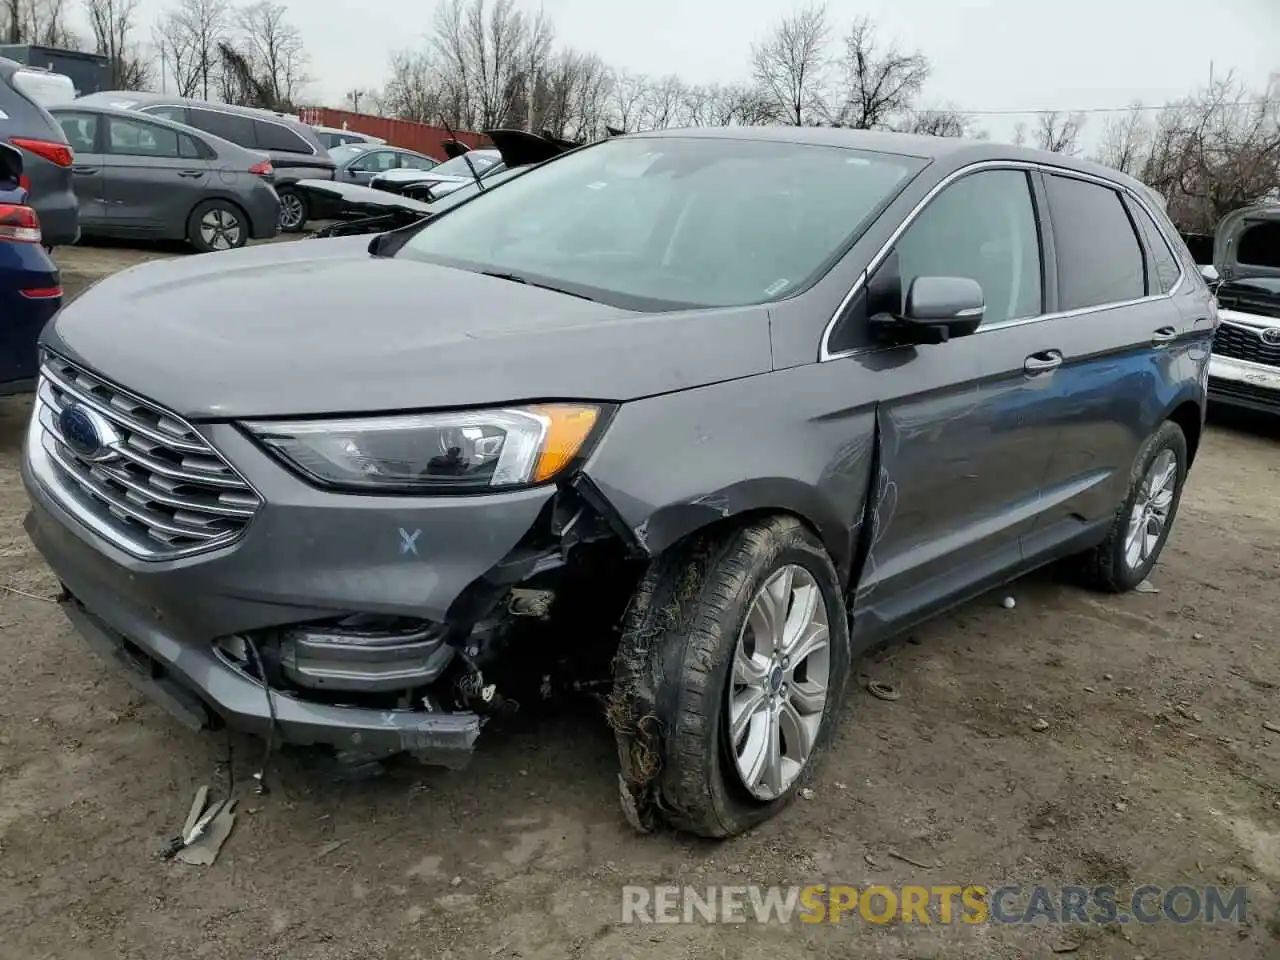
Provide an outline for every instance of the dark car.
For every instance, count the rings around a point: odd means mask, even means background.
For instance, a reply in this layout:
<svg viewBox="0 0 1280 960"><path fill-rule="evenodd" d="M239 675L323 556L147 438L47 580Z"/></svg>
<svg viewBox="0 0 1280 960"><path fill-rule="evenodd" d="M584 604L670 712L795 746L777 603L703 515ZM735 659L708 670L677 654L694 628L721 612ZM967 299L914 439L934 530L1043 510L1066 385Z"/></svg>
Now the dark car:
<svg viewBox="0 0 1280 960"><path fill-rule="evenodd" d="M23 176L23 156L16 148L0 143L0 396L32 389L38 370L37 340L43 327L61 306L63 293L57 268L42 245L44 241L38 214L29 204L26 190L21 184Z"/></svg>
<svg viewBox="0 0 1280 960"><path fill-rule="evenodd" d="M1217 229L1213 247L1213 266L1205 271L1212 282L1220 309L1221 324L1216 330L1209 372L1209 397L1217 404L1280 415L1280 204L1265 204L1238 209L1223 219Z"/></svg>
<svg viewBox="0 0 1280 960"><path fill-rule="evenodd" d="M126 91L108 91L80 98L74 104L132 110L186 124L245 148L267 153L274 169L274 182L281 204L280 230L287 232L299 232L313 216L320 217L325 212L308 210L305 200L292 186L299 179L333 179L336 165L312 128L296 119L258 109L182 98L161 94Z"/></svg>
<svg viewBox="0 0 1280 960"><path fill-rule="evenodd" d="M200 253L241 247L250 239L269 239L279 232L280 202L272 183L274 172L268 156L179 123L134 112L81 105L51 109L75 151L74 175L84 234L130 238L186 240Z"/></svg>
<svg viewBox="0 0 1280 960"><path fill-rule="evenodd" d="M604 689L619 748L623 810L642 829L661 818L696 835L730 836L770 817L798 793L835 726L853 656L943 610L1058 558L1071 557L1102 590L1129 591L1146 579L1166 542L1201 435L1214 303L1165 216L1137 181L1088 161L993 143L825 128L682 130L613 138L567 153L415 225L390 233L277 245L145 265L106 279L62 311L46 332L41 396L26 438L23 476L33 507L25 528L64 586L62 607L91 645L133 668L132 679L193 725L212 714L278 741L326 745L356 764L403 752L437 764L465 763L487 718L565 688Z"/></svg>
<svg viewBox="0 0 1280 960"><path fill-rule="evenodd" d="M22 149L24 156L24 172L32 206L40 217L45 245L52 247L73 244L79 237L77 202L72 186L73 154L59 125L33 95L23 88L33 89L41 78L23 65L5 58L0 58L0 143L7 143Z"/></svg>

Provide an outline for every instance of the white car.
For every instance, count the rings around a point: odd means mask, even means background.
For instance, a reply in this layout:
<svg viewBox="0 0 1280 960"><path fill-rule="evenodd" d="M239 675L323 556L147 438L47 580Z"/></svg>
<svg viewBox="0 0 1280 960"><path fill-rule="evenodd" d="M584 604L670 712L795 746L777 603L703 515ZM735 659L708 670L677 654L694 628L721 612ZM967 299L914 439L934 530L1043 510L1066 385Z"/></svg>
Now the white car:
<svg viewBox="0 0 1280 960"><path fill-rule="evenodd" d="M1208 398L1216 403L1280 414L1280 205L1271 204L1239 209L1223 219L1215 233L1213 265L1201 269L1217 297L1220 323L1215 334L1209 373Z"/></svg>
<svg viewBox="0 0 1280 960"><path fill-rule="evenodd" d="M380 145L386 143L384 139L350 130L316 125L312 125L312 128L323 145L328 149L348 144L363 144Z"/></svg>

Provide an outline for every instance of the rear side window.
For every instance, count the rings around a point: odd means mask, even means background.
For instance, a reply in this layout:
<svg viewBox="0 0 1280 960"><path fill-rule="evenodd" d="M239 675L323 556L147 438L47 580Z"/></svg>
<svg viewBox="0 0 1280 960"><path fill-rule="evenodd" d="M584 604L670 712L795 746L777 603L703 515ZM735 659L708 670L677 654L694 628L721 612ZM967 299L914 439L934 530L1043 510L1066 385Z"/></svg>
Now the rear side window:
<svg viewBox="0 0 1280 960"><path fill-rule="evenodd" d="M1060 310L1076 310L1139 299L1147 295L1144 255L1132 222L1117 191L1101 185L1069 177L1050 175L1045 178L1051 210L1058 270Z"/></svg>
<svg viewBox="0 0 1280 960"><path fill-rule="evenodd" d="M259 149L268 151L310 154L314 152L310 144L297 134L283 125L270 122L254 120L253 124Z"/></svg>
<svg viewBox="0 0 1280 960"><path fill-rule="evenodd" d="M245 117L199 108L190 108L190 124L211 134L245 147L255 148L254 121Z"/></svg>
<svg viewBox="0 0 1280 960"><path fill-rule="evenodd" d="M1152 260L1148 274L1148 294L1169 293L1177 283L1181 271L1177 260L1153 219L1137 202L1129 201L1129 209L1144 239Z"/></svg>
<svg viewBox="0 0 1280 960"><path fill-rule="evenodd" d="M187 111L185 107L174 105L157 105L141 108L140 112L181 123L188 123Z"/></svg>
<svg viewBox="0 0 1280 960"><path fill-rule="evenodd" d="M948 187L911 224L895 247L904 295L915 278L922 276L968 277L980 283L986 303L983 325L1036 316L1043 312L1042 267L1038 224L1026 172L1018 170L995 170L969 174Z"/></svg>
<svg viewBox="0 0 1280 960"><path fill-rule="evenodd" d="M175 158L179 157L178 136L173 130L146 123L112 117L108 121L107 149L110 154L165 158Z"/></svg>
<svg viewBox="0 0 1280 960"><path fill-rule="evenodd" d="M96 140L99 117L93 114L73 114L59 112L56 117L75 155L97 153Z"/></svg>

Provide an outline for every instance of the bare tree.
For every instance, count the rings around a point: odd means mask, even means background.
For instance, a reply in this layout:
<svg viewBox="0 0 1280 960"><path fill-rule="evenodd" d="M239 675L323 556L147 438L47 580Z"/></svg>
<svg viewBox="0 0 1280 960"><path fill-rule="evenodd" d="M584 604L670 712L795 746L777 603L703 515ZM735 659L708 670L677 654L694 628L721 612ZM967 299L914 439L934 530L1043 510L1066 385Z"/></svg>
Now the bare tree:
<svg viewBox="0 0 1280 960"><path fill-rule="evenodd" d="M79 45L78 39L68 24L67 0L0 0L0 22L4 25L0 35L4 42L16 44L25 43L76 49Z"/></svg>
<svg viewBox="0 0 1280 960"><path fill-rule="evenodd" d="M91 29L95 51L109 58L112 72L112 85L118 89L135 90L147 88L151 78L151 63L143 56L139 44L133 40L137 10L140 0L84 0L84 8Z"/></svg>
<svg viewBox="0 0 1280 960"><path fill-rule="evenodd" d="M613 76L601 58L594 54L586 54L566 49L552 58L545 69L535 96L534 110L538 119L538 130L544 129L558 137L573 140L593 139L602 134L604 126L609 118L609 101Z"/></svg>
<svg viewBox="0 0 1280 960"><path fill-rule="evenodd" d="M180 95L209 99L211 91L216 92L223 60L220 44L229 39L229 0L179 0L178 5L162 16L155 35L156 41L173 76Z"/></svg>
<svg viewBox="0 0 1280 960"><path fill-rule="evenodd" d="M682 125L686 99L686 86L678 76L672 74L664 77L649 86L645 115L645 125L650 129L661 130Z"/></svg>
<svg viewBox="0 0 1280 960"><path fill-rule="evenodd" d="M787 123L797 126L810 122L823 113L823 90L828 64L826 49L829 32L825 4L813 3L782 19L765 39L752 47L752 63L754 79L777 105L778 113Z"/></svg>
<svg viewBox="0 0 1280 960"><path fill-rule="evenodd" d="M865 15L854 21L844 41L843 84L839 109L832 120L861 130L888 126L892 118L909 109L921 90L930 73L929 60L920 52L906 53L893 44L882 47L877 44L874 23Z"/></svg>
<svg viewBox="0 0 1280 960"><path fill-rule="evenodd" d="M276 109L292 108L305 80L304 67L307 60L300 33L297 28L286 20L287 10L284 5L273 0L260 1L239 11L237 18L241 36L240 46L256 79L266 88Z"/></svg>
<svg viewBox="0 0 1280 960"><path fill-rule="evenodd" d="M401 51L391 57L391 77L377 100L379 111L394 117L433 124L438 123L442 112L444 96L438 70L429 53L424 51Z"/></svg>
<svg viewBox="0 0 1280 960"><path fill-rule="evenodd" d="M1138 176L1150 150L1152 133L1151 126L1147 120L1142 103L1133 104L1127 112L1109 118L1105 123L1096 160L1127 174Z"/></svg>
<svg viewBox="0 0 1280 960"><path fill-rule="evenodd" d="M894 129L903 132L943 137L971 137L977 139L985 139L987 134L977 128L975 118L952 106L940 106L910 112L905 120L895 125Z"/></svg>
<svg viewBox="0 0 1280 960"><path fill-rule="evenodd" d="M1085 114L1079 113L1070 114L1060 111L1049 111L1040 114L1035 135L1035 146L1043 150L1070 155L1076 154L1079 149L1079 137L1086 120Z"/></svg>

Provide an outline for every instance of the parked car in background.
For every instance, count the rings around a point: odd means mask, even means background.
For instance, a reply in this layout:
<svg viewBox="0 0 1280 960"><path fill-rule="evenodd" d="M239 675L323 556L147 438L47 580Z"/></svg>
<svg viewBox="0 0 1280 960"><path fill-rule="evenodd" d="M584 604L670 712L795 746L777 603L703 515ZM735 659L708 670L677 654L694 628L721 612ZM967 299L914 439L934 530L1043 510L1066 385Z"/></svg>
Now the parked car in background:
<svg viewBox="0 0 1280 960"><path fill-rule="evenodd" d="M283 741L327 745L358 766L404 751L435 764L465 763L486 721L525 697L574 686L562 672L608 686L625 815L642 830L662 819L692 834L725 837L767 820L800 792L837 725L852 657L944 610L1056 559L1070 557L1099 589L1121 593L1144 582L1166 544L1203 428L1213 300L1165 215L1133 178L1082 159L988 142L829 128L755 127L656 132L604 140L557 157L418 224L392 233L283 244L144 265L105 279L63 310L45 332L41 391L24 446L23 479L33 508L24 526L62 585L61 608L93 647L134 671L133 682L194 726L219 713L229 724Z"/></svg>
<svg viewBox="0 0 1280 960"><path fill-rule="evenodd" d="M42 329L61 306L63 295L57 268L43 246L44 240L38 215L28 201L27 189L23 186L23 155L17 148L0 143L0 396L32 389L38 372L37 342Z"/></svg>
<svg viewBox="0 0 1280 960"><path fill-rule="evenodd" d="M348 144L361 144L378 145L387 142L382 138L343 129L317 125L311 125L316 134L318 140L328 149Z"/></svg>
<svg viewBox="0 0 1280 960"><path fill-rule="evenodd" d="M281 202L280 229L286 232L300 232L313 213L292 185L299 179L333 179L335 164L311 127L295 119L267 111L152 93L111 91L77 99L76 104L132 110L189 125L248 149L262 151L270 157L274 170L274 183Z"/></svg>
<svg viewBox="0 0 1280 960"><path fill-rule="evenodd" d="M330 155L337 165L335 180L361 185L368 185L373 177L394 170L428 171L439 165L439 161L419 153L401 148L364 144L349 144L331 148Z"/></svg>
<svg viewBox="0 0 1280 960"><path fill-rule="evenodd" d="M22 150L25 182L30 204L41 218L43 244L52 247L72 244L79 238L78 207L72 184L72 152L60 127L40 101L48 83L47 75L26 68L11 60L0 58L0 143L7 143Z"/></svg>
<svg viewBox="0 0 1280 960"><path fill-rule="evenodd" d="M412 184L419 189L418 198L424 199L420 191L424 188L430 188L433 195L437 197L467 182L472 182L477 175L482 177L505 169L500 152L495 149L468 150L464 155L456 156L427 170L397 169L377 175L370 182L371 187L399 194Z"/></svg>
<svg viewBox="0 0 1280 960"><path fill-rule="evenodd" d="M1215 403L1280 414L1280 204L1268 204L1240 209L1228 215L1219 225L1214 238L1213 265L1205 271L1218 300L1220 324L1214 335L1213 354L1209 369L1209 396Z"/></svg>
<svg viewBox="0 0 1280 960"><path fill-rule="evenodd" d="M238 248L251 239L269 239L279 232L281 202L272 184L274 173L268 154L249 150L206 132L156 116L81 104L51 110L76 154L73 171L83 233L91 235L149 239L185 239L199 252Z"/></svg>

